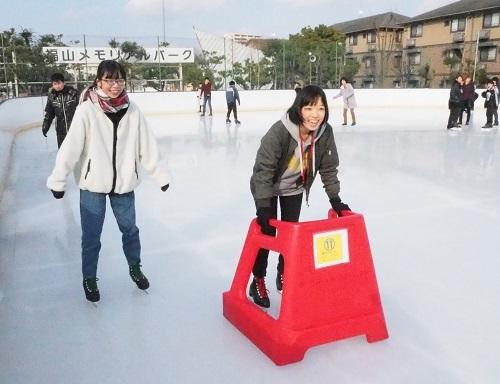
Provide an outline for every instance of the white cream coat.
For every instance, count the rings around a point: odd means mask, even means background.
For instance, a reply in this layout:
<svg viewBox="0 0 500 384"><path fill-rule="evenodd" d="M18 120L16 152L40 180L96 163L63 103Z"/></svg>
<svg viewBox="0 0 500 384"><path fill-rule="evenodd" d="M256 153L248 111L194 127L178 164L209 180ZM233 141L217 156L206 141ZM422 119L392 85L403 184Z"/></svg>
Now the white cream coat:
<svg viewBox="0 0 500 384"><path fill-rule="evenodd" d="M114 170L113 169L113 124L100 108L88 100L78 106L69 131L57 155L55 166L47 181L47 187L55 191L66 191L67 176L74 170L75 179L80 189L98 193L108 193L112 191ZM119 123L117 130L116 153L116 181L114 192L121 194L132 191L140 183L141 177L140 166L162 186L170 183L170 179L166 171L159 168L160 155L156 141L142 113L136 105L130 101L128 110Z"/></svg>

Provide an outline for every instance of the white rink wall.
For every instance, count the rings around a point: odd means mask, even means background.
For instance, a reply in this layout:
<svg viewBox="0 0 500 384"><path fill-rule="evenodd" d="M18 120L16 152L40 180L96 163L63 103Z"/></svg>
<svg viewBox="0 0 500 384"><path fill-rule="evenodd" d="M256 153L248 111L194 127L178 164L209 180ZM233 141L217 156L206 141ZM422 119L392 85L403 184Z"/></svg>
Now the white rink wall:
<svg viewBox="0 0 500 384"><path fill-rule="evenodd" d="M0 198L10 162L10 152L16 134L26 129L37 128L41 127L46 97L32 97L28 98L10 99L0 105L0 159L2 166L0 170ZM447 109L449 90L445 89L356 89L355 93L359 109L378 108L400 108ZM146 115L179 114L190 114L198 111L197 92L186 92L170 93L131 93L130 98L135 101ZM241 104L238 110L245 111L284 111L290 106L296 93L292 90L269 90L267 91L240 91ZM215 113L226 113L225 91L213 91L212 96L212 106ZM336 109L341 108L342 104L341 98L333 100L333 96L338 93L338 89L325 90L331 107Z"/></svg>

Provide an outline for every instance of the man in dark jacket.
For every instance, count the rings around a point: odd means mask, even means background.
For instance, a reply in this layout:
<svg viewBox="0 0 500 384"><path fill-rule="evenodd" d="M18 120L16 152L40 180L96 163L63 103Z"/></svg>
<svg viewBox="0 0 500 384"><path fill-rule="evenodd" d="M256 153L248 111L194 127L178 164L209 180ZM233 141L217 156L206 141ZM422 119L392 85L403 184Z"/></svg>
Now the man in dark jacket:
<svg viewBox="0 0 500 384"><path fill-rule="evenodd" d="M463 79L461 75L457 75L453 84L450 91L449 103L449 107L450 111L449 118L447 126L447 129L457 129L458 125L457 126L457 121L461 112L462 100L462 91Z"/></svg>
<svg viewBox="0 0 500 384"><path fill-rule="evenodd" d="M70 127L70 125L78 103L78 91L72 87L68 86L64 84L64 76L60 73L54 73L51 77L52 86L49 90L45 110L45 115L42 127L42 134L46 137L54 118L56 118L56 122L55 126L58 146L59 149Z"/></svg>
<svg viewBox="0 0 500 384"><path fill-rule="evenodd" d="M208 101L208 103L210 111L209 116L212 116L211 94L212 86L209 77L206 77L200 91L200 97L204 96L203 97L203 111L201 115L201 116L205 116L206 110L206 105Z"/></svg>
<svg viewBox="0 0 500 384"><path fill-rule="evenodd" d="M240 105L240 100L238 90L236 89L235 82L230 80L229 85L229 86L226 91L226 99L227 105L228 111L227 109L226 123L230 123L231 121L229 118L232 110L235 120L235 124L240 124L240 122L237 117L237 111L236 100Z"/></svg>

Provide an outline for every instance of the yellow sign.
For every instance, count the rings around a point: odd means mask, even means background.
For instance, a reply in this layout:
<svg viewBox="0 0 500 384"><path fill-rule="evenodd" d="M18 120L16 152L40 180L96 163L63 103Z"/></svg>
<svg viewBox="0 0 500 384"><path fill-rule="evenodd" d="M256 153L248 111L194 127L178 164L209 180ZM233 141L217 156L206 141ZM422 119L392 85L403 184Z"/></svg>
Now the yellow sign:
<svg viewBox="0 0 500 384"><path fill-rule="evenodd" d="M327 232L325 232L313 235L314 251L314 260L316 269L349 262L348 234L346 229Z"/></svg>

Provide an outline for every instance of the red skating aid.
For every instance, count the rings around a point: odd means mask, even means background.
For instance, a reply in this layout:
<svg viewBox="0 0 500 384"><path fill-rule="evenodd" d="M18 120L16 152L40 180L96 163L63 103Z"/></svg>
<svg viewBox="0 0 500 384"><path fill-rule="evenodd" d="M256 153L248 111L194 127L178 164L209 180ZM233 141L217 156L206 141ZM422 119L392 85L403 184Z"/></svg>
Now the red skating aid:
<svg viewBox="0 0 500 384"><path fill-rule="evenodd" d="M365 335L369 343L389 338L387 330L363 216L353 212L346 212L345 216L337 218L334 212L330 210L328 219L310 222L294 223L274 220L270 223L277 228L277 237L263 235L255 219L251 223L230 290L223 294L223 315L270 358L276 365L284 365L302 360L307 349L314 346L359 335ZM260 248L265 248L282 254L285 260L284 281L279 319L272 318L246 297L247 286L257 253Z"/></svg>

